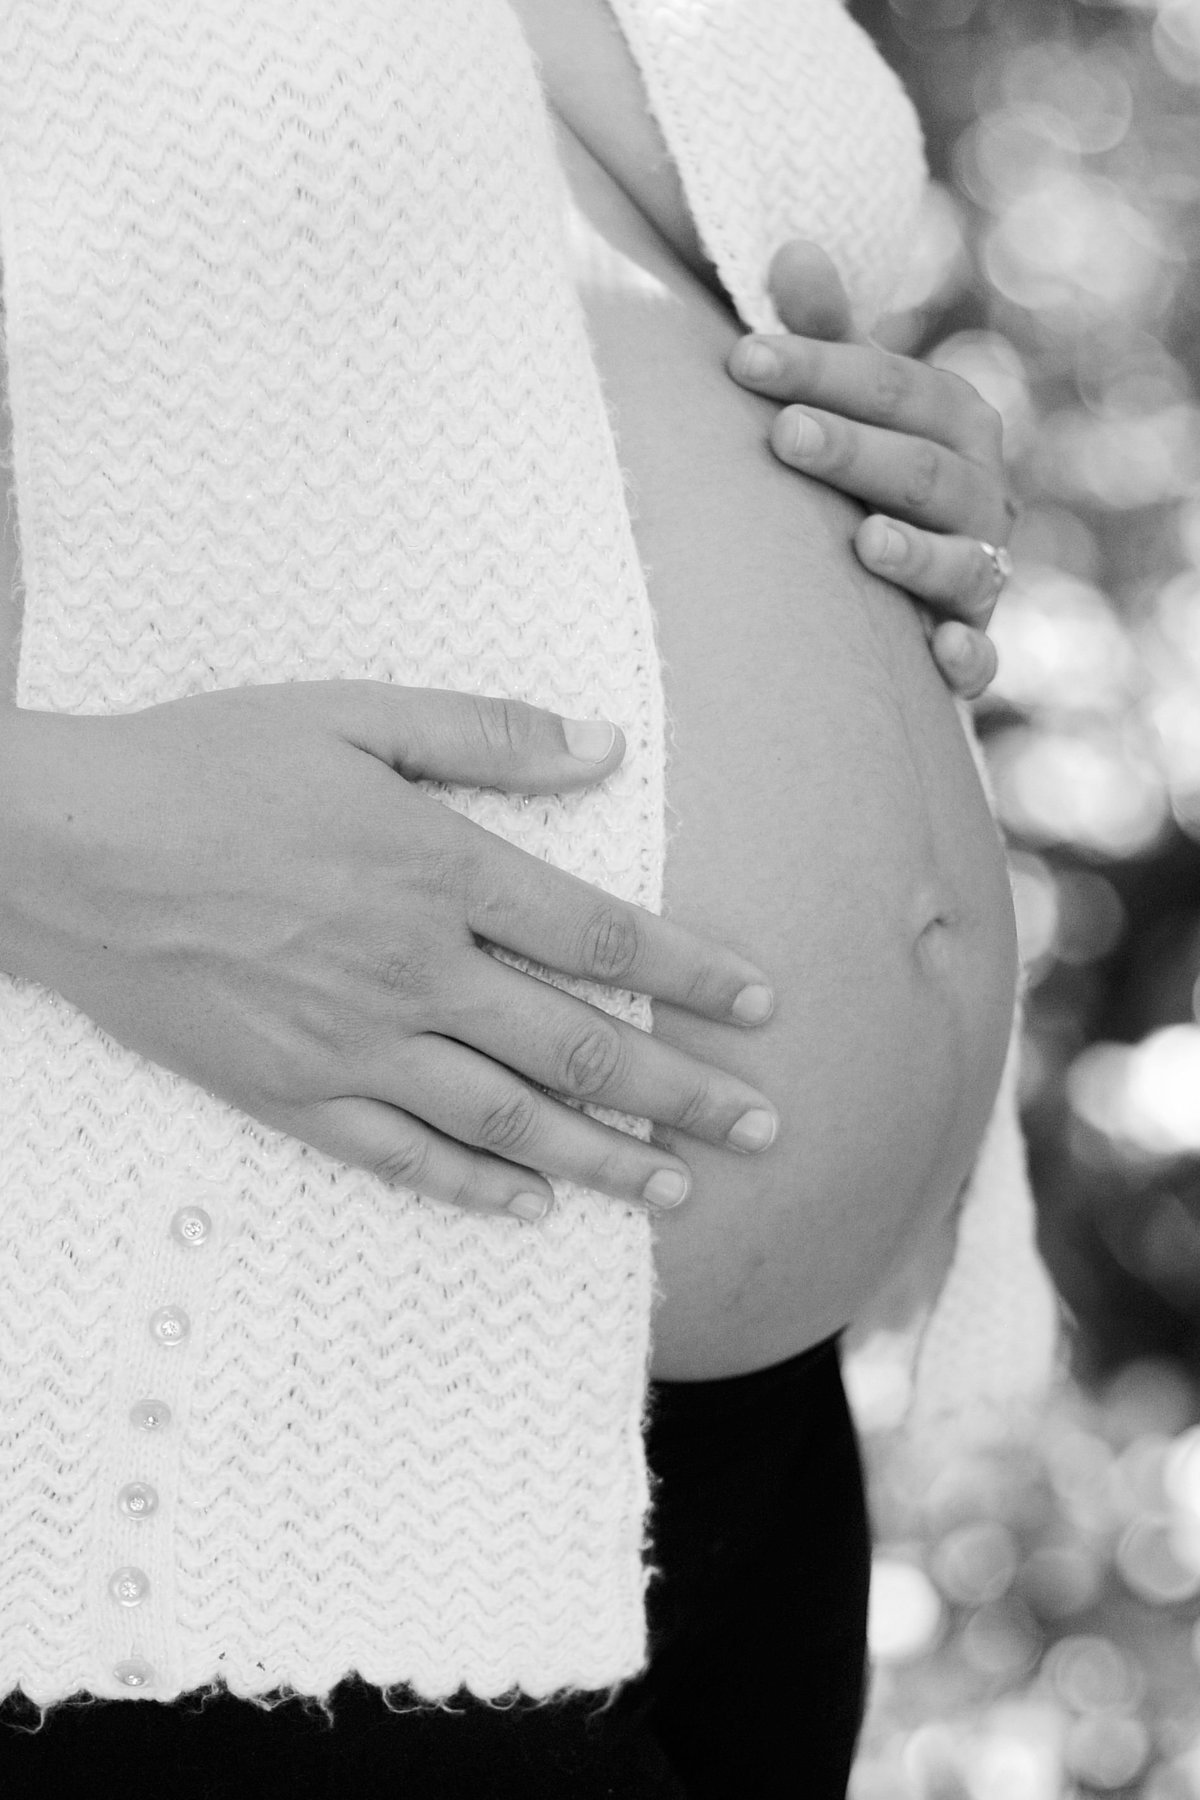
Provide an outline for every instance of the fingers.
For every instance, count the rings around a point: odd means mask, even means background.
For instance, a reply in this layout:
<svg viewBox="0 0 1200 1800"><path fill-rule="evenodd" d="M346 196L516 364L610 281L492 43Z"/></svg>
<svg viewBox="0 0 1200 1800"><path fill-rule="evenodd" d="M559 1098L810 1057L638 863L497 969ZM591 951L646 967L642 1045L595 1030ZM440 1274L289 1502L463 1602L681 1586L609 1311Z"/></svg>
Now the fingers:
<svg viewBox="0 0 1200 1800"><path fill-rule="evenodd" d="M934 659L945 681L961 699L970 700L978 698L993 681L997 672L998 660L994 645L985 634L958 621L945 621L935 627L930 640Z"/></svg>
<svg viewBox="0 0 1200 1800"><path fill-rule="evenodd" d="M468 1047L445 1038L428 1036L410 1041L380 1079L380 1098L393 1100L448 1137L514 1163L619 1199L663 1208L681 1204L692 1185L688 1165L667 1150L610 1127L543 1094L512 1073Z"/></svg>
<svg viewBox="0 0 1200 1800"><path fill-rule="evenodd" d="M863 565L907 588L914 596L969 624L986 624L1000 589L995 564L978 540L1006 545L1015 511L1004 481L1001 419L971 385L952 374L860 341L820 342L809 324L810 335L752 336L736 345L728 365L735 379L787 404L774 421L770 439L776 454L786 463L895 517L865 521L855 545ZM937 638L931 625L929 633L942 673L955 690L975 697L995 674L994 650L968 630ZM796 306L837 276L815 247L796 242L778 253L771 280L792 284ZM786 319L792 333L805 331L797 312ZM849 330L824 335L851 338Z"/></svg>
<svg viewBox="0 0 1200 1800"><path fill-rule="evenodd" d="M757 1026L770 1016L774 998L762 972L745 959L532 856L476 826L462 822L472 866L468 874L467 925L478 937L527 957L548 968L667 1001L697 1015L728 1023Z"/></svg>
<svg viewBox="0 0 1200 1800"><path fill-rule="evenodd" d="M850 304L837 269L828 255L820 246L808 240L795 239L787 241L775 254L768 269L767 288L778 314L788 331L813 338L836 340L850 337L853 326Z"/></svg>
<svg viewBox="0 0 1200 1800"><path fill-rule="evenodd" d="M339 681L310 684L325 691L325 698L343 738L387 763L408 778L491 787L514 793L551 793L580 788L603 780L622 760L626 746L619 730L609 721L567 720L519 701L446 690L406 688L375 681Z"/></svg>
<svg viewBox="0 0 1200 1800"><path fill-rule="evenodd" d="M713 1145L746 1151L768 1147L779 1123L766 1097L732 1075L698 1061L646 1033L552 987L536 981L481 952L475 953L464 1001L452 1015L452 1035L556 1093L669 1125Z"/></svg>
<svg viewBox="0 0 1200 1800"><path fill-rule="evenodd" d="M980 540L963 536L932 534L895 519L874 515L860 524L854 538L855 549L865 567L899 585L940 611L976 627L987 627L999 593L996 565Z"/></svg>
<svg viewBox="0 0 1200 1800"><path fill-rule="evenodd" d="M953 373L867 344L815 342L806 337L758 335L740 340L730 357L729 372L746 385L783 402L799 402L828 410L854 420L924 438L953 449L988 468L998 480L1002 469L1002 426L998 415L969 383ZM764 351L774 360L774 369L751 373L753 351Z"/></svg>
<svg viewBox="0 0 1200 1800"><path fill-rule="evenodd" d="M406 1112L368 1097L348 1096L331 1099L309 1109L288 1128L317 1149L346 1164L366 1169L389 1186L475 1211L491 1213L512 1212L514 1217L531 1222L548 1211L553 1201L552 1189L541 1175L457 1143Z"/></svg>
<svg viewBox="0 0 1200 1800"><path fill-rule="evenodd" d="M952 450L926 439L858 423L810 408L785 407L773 422L770 435L773 449L781 460L877 509L936 531L966 533L1004 543L1008 528L1001 487L989 472Z"/></svg>

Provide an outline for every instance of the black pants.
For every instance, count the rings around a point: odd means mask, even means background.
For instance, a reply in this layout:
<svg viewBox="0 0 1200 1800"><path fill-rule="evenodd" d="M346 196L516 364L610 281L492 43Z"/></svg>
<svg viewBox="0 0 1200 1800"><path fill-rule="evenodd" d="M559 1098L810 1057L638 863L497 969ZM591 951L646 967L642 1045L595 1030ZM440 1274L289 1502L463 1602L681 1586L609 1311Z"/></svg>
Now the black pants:
<svg viewBox="0 0 1200 1800"><path fill-rule="evenodd" d="M497 1713L466 1697L455 1712L390 1713L372 1688L346 1682L334 1693L335 1728L289 1703L268 1714L224 1693L202 1707L125 1701L61 1710L34 1736L0 1723L0 1793L8 1800L45 1800L116 1780L125 1792L167 1792L173 1800L574 1800L757 1800L799 1792L809 1800L842 1800L863 1709L869 1554L860 1460L841 1382L837 1341L832 1339L770 1369L717 1381L654 1384L648 1456L657 1484L654 1564L663 1574L650 1587L651 1665L602 1712L602 1694L534 1710L528 1703Z"/></svg>

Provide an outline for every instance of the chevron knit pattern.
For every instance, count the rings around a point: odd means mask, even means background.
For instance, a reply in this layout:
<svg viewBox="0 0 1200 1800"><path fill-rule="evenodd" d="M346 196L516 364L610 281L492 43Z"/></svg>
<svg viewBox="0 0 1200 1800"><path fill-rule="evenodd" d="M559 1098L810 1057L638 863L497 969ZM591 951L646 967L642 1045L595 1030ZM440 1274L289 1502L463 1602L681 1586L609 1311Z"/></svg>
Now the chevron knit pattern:
<svg viewBox="0 0 1200 1800"><path fill-rule="evenodd" d="M1036 1246L1036 1219L1018 1108L1023 994L1019 994L997 1100L960 1206L953 1263L921 1331L916 1348L912 1402L906 1422L909 1449L928 1460L951 1454L954 1446L991 1438L1020 1426L1043 1399L1056 1368L1060 1344L1060 1302ZM994 809L995 801L986 765L972 727L968 708L960 702L958 709L984 791Z"/></svg>
<svg viewBox="0 0 1200 1800"><path fill-rule="evenodd" d="M913 175L924 166L920 126L898 79L836 0L610 0L639 61L653 112L676 162L705 245L748 329L778 332L782 327L762 283L772 255L788 236L819 241L838 267L860 324L866 329L877 317L909 255L921 189Z"/></svg>
<svg viewBox="0 0 1200 1800"><path fill-rule="evenodd" d="M505 0L9 0L0 10L0 228L26 608L17 699L28 708L109 713L232 685L340 676L506 693L564 712L618 716L630 753L603 791L525 805L493 795L447 795L487 828L644 907L658 908L663 854L661 691L647 594L633 545L617 456L561 243L560 181L533 61ZM294 1692L325 1699L348 1673L428 1699L612 1687L643 1665L648 1485L642 1443L652 1289L650 1229L642 1213L567 1187L539 1233L409 1198L307 1149L122 1048L50 992L0 980L0 1382L0 1688L46 1706L73 1694L160 1700L216 1682L249 1699ZM713 2L622 0L618 10L691 190L698 219L747 323L772 322L761 284L771 248L796 231L829 241L868 311L911 217L922 173L910 109L832 0ZM575 991L643 1026L646 1003L579 983Z"/></svg>

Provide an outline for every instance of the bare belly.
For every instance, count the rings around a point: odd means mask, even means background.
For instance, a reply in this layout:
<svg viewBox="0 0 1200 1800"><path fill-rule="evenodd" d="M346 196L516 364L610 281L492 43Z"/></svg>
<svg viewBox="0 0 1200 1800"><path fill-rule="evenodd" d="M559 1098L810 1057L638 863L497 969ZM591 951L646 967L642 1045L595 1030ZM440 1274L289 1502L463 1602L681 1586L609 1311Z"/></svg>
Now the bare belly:
<svg viewBox="0 0 1200 1800"><path fill-rule="evenodd" d="M774 461L764 439L774 407L736 388L722 364L740 328L565 126L558 148L581 214L575 220L576 273L630 485L634 527L656 615L670 721L666 910L682 923L741 948L774 978L778 1009L768 1028L746 1034L658 1006L655 1032L756 1082L780 1107L784 1127L772 1151L751 1159L677 1140L697 1179L691 1201L657 1227L653 1372L683 1380L765 1367L842 1327L870 1300L917 1229L947 1212L971 1163L993 1099L1008 1032L1015 974L1011 908L1000 848L957 720L910 605L864 573L851 555L852 508ZM0 695L12 699L19 623L10 495L0 515Z"/></svg>
<svg viewBox="0 0 1200 1800"><path fill-rule="evenodd" d="M666 1378L703 1378L763 1367L843 1327L872 1299L910 1238L951 1209L990 1114L1009 1032L1016 972L1010 897L1000 846L963 733L910 603L860 569L849 546L855 515L848 503L776 462L764 439L774 406L738 389L723 367L739 328L565 125L558 146L576 206L570 226L576 277L629 485L634 528L657 620L668 712L666 911L680 922L742 949L772 975L779 1000L770 1025L746 1035L657 1006L655 1032L758 1083L782 1111L783 1129L771 1151L751 1159L676 1139L698 1177L689 1204L657 1225L653 1372Z"/></svg>

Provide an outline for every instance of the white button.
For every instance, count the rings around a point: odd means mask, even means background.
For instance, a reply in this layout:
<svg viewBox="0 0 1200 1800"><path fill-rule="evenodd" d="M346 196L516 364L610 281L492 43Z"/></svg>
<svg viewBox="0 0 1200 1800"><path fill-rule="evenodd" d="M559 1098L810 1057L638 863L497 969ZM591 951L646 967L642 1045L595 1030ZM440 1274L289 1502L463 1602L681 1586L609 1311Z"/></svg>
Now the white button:
<svg viewBox="0 0 1200 1800"><path fill-rule="evenodd" d="M152 1485L141 1482L132 1482L123 1486L119 1491L117 1498L119 1508L125 1516L135 1519L147 1518L157 1511L159 1504L158 1492Z"/></svg>
<svg viewBox="0 0 1200 1800"><path fill-rule="evenodd" d="M114 1678L123 1685L132 1688L141 1688L152 1684L154 1680L154 1671L151 1665L142 1659L136 1657L120 1661L113 1669Z"/></svg>
<svg viewBox="0 0 1200 1800"><path fill-rule="evenodd" d="M134 1402L129 1411L129 1418L135 1428L148 1432L164 1429L171 1423L171 1412L165 1402L152 1398L144 1398Z"/></svg>
<svg viewBox="0 0 1200 1800"><path fill-rule="evenodd" d="M185 1311L179 1305L166 1305L152 1313L148 1322L150 1333L157 1343L165 1347L172 1347L183 1342L190 1333L190 1322Z"/></svg>
<svg viewBox="0 0 1200 1800"><path fill-rule="evenodd" d="M108 1588L112 1597L125 1607L134 1607L140 1605L148 1595L150 1586L149 1578L144 1571L134 1566L125 1565L117 1569L109 1579Z"/></svg>
<svg viewBox="0 0 1200 1800"><path fill-rule="evenodd" d="M178 1243L186 1247L199 1247L204 1245L212 1235L213 1223L210 1214L203 1208L193 1205L184 1205L176 1211L170 1222L170 1233Z"/></svg>

